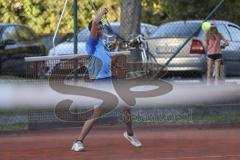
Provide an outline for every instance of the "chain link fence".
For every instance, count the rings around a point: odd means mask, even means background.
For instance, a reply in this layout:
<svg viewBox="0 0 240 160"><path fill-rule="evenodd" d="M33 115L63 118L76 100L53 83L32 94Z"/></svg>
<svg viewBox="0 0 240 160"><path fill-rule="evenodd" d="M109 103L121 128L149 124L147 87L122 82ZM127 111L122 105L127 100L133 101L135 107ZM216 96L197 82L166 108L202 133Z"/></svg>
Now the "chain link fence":
<svg viewBox="0 0 240 160"><path fill-rule="evenodd" d="M184 19L180 19L179 17L173 17L172 20L164 23L160 22L160 26L150 25L152 24L141 23L140 28L141 34L143 34L147 44L144 48L147 52L145 56L142 50L132 51L131 47L125 48L131 51L133 61L147 62L149 54L155 59L154 63L164 66L166 63L168 68L169 74L167 75L175 74L179 77L184 78L196 78L201 79L206 76L207 64L207 57L204 37L206 32L200 29L202 23L206 16L198 16L198 19L192 19L184 17ZM60 23L59 31L55 41L55 47L53 47L53 37L41 35L41 40L30 29L23 26L2 26L3 31L1 34L0 55L0 73L1 77L6 76L16 76L25 77L26 68L25 66L24 57L39 56L45 55L52 56L73 55L73 30L68 27L68 32L69 34L61 36L62 29L61 27L66 25ZM218 31L229 41L229 45L222 50L223 59L222 74L226 76L238 76L240 72L235 68L239 68L239 62L240 58L239 53L239 24L233 23L231 22L235 21L235 17L228 17L224 19L211 19L221 13L225 13L222 6L211 16L209 21L217 26ZM120 22L111 22L110 26L104 22L105 25L103 38L111 51L118 51L118 48L111 48L117 37L114 33L120 34ZM85 48L85 43L89 36L89 32L87 26L85 28L79 29L78 38L78 55L87 55ZM72 11L71 7L68 6L64 13L63 18L68 17L69 19L73 19ZM176 52L176 56L167 64L171 58ZM193 36L185 45L184 43L193 35ZM173 3L171 8L176 8ZM137 35L133 35L135 38Z"/></svg>
<svg viewBox="0 0 240 160"><path fill-rule="evenodd" d="M115 63L115 67L119 63L121 67L112 72L117 76L126 77L137 76L135 71L142 72L148 72L149 70L158 71L167 64L164 69L164 73L159 76L168 80L168 78L195 79L201 80L206 78L207 64L207 52L204 39L206 32L201 29L202 21L207 17L200 17L197 19L182 19L176 18L173 20L163 23L159 26L143 23L140 26L141 34L145 36L141 39L136 35L133 36L133 41L126 44L119 42L115 33L119 34L120 30L120 22L111 22L110 26L105 23L103 38L108 49L113 52L125 51L130 52L130 56L127 56L128 60L132 62L156 64L147 67L137 66L127 66L127 60L123 58L123 62ZM30 29L23 26L13 25L15 26L6 26L1 33L3 38L0 45L0 79L18 79L22 80L26 78L31 80L48 79L52 72L53 68L57 65L61 68L62 73L66 72L69 73L77 68L82 70L76 73L78 77L84 77L86 72L88 61L85 44L90 34L87 27L79 30L77 43L78 51L77 55L82 58L75 59L73 55L74 42L71 31L65 36L58 35L55 41L55 48L52 41L53 36L46 36L42 35L40 39ZM225 76L238 76L240 72L238 68L240 68L240 29L239 24L233 23L231 17L224 19L213 19L210 17L209 22L215 25L219 31L230 44L222 50L223 59L221 73ZM53 122L60 126L59 121L54 117L53 110L34 110L17 112L14 110L0 112L0 124L1 130L24 129L34 128L39 122L40 124ZM152 123L167 113L162 111L158 112L154 109L137 110L133 112L135 121ZM112 123L117 123L120 114L116 112L110 115ZM45 56L47 57L33 58L25 62L24 57L37 57L40 56ZM73 19L71 10L67 10L65 14ZM213 16L222 12L222 8L219 8ZM184 115L183 112L174 112L175 115ZM186 115L187 119L183 122L191 123L188 118ZM66 126L70 124L64 124L61 126ZM176 118L173 122L179 121ZM149 116L153 112L154 116ZM235 115L237 120L239 115ZM122 48L118 46L123 44ZM75 77L73 72L72 77ZM184 112L189 115L189 112Z"/></svg>
<svg viewBox="0 0 240 160"><path fill-rule="evenodd" d="M151 36L148 40L149 50L156 58L158 63L162 65L167 64L168 71L170 76L182 77L180 78L182 79L186 78L191 79L205 79L207 70L207 59L208 61L207 52L207 43L204 38L208 32L202 29L201 26L205 19L217 28L218 32L229 42L229 46L221 48L222 57L221 74L223 79L227 76L234 76L238 77L240 73L236 68L240 68L240 53L239 48L240 44L239 41L240 29L239 24L233 22L235 21L234 17L227 17L223 19L218 18L222 14L220 13L225 13L224 2L221 7L217 8L216 12L214 12L210 17L206 16L200 16L204 14L195 15L199 18L190 18L195 16L192 14L187 15L182 19L173 16L173 20L161 24L155 32ZM191 11L185 10L187 11L182 10L181 15L186 14ZM172 3L172 9L176 8L176 4ZM221 46L223 46L225 42L221 41ZM210 13L211 9L207 12ZM216 4L220 2L216 2Z"/></svg>
<svg viewBox="0 0 240 160"><path fill-rule="evenodd" d="M149 107L138 107L132 110L132 120L135 126L198 126L196 127L205 126L228 125L239 124L240 120L240 113L239 106L228 106L228 107L216 105L210 106L202 105L190 106L192 105L158 106L154 106ZM73 122L60 120L56 116L53 108L46 109L42 108L40 109L18 109L18 111L10 109L6 110L1 110L0 115L0 134L11 132L29 130L33 130L73 127L81 127L84 122L80 121ZM104 115L98 120L97 125L102 126L120 126L124 125L123 110L118 108L112 112ZM74 108L76 109L72 109L75 114L81 113L85 111L80 109ZM61 112L62 116L70 116L65 112Z"/></svg>

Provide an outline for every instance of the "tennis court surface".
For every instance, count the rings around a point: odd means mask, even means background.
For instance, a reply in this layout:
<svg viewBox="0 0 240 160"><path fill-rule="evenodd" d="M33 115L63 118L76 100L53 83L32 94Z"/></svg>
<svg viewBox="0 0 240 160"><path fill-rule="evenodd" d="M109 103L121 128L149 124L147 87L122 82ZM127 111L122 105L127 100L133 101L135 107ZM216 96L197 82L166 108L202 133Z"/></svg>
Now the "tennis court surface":
<svg viewBox="0 0 240 160"><path fill-rule="evenodd" d="M81 128L60 129L22 132L11 134L0 135L0 160L62 160L73 159L88 160L236 160L240 159L240 126L228 127L201 128L193 127L136 127L135 132L136 134L142 142L144 146L140 148L135 148L130 145L127 140L123 138L124 127L112 127L97 127L93 129L85 141L86 151L84 152L73 152L70 150L73 141L79 134Z"/></svg>

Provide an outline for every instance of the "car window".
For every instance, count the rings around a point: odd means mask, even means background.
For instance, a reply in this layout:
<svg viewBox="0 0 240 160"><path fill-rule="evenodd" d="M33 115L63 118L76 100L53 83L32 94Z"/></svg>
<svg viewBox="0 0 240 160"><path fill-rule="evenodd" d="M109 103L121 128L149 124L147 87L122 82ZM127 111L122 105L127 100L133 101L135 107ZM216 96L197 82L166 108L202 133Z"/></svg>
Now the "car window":
<svg viewBox="0 0 240 160"><path fill-rule="evenodd" d="M17 33L19 36L21 41L30 41L35 39L35 37L32 31L25 27L17 26L16 29Z"/></svg>
<svg viewBox="0 0 240 160"><path fill-rule="evenodd" d="M89 37L90 33L88 29L89 28L86 28L82 30L78 33L78 42L86 42L88 37ZM108 26L104 27L104 30L105 34L110 35L114 34L111 32L111 29L112 27L112 30L117 33L119 33L119 25L112 25L111 24L111 28L109 27ZM74 41L74 38L73 38L69 41L72 42Z"/></svg>
<svg viewBox="0 0 240 160"><path fill-rule="evenodd" d="M120 25L115 25L107 26L109 25L104 25L104 33L106 34L110 34L110 35L115 33L119 34L120 30ZM113 33L112 31L113 29Z"/></svg>
<svg viewBox="0 0 240 160"><path fill-rule="evenodd" d="M225 26L226 25L221 24L217 25L217 26L219 33L221 33L225 39L230 41L231 39L229 33L226 28Z"/></svg>
<svg viewBox="0 0 240 160"><path fill-rule="evenodd" d="M105 39L107 43L108 42L112 41L117 38L116 34L119 34L120 30L120 25L115 25L107 26L109 25L104 25L104 29L103 33L104 31L103 37L104 41Z"/></svg>
<svg viewBox="0 0 240 160"><path fill-rule="evenodd" d="M231 37L233 41L240 41L240 29L238 27L231 25L228 26L228 27Z"/></svg>
<svg viewBox="0 0 240 160"><path fill-rule="evenodd" d="M141 25L141 33L145 36L149 37L153 32L154 34L154 32L156 29L156 27L154 27L146 25Z"/></svg>
<svg viewBox="0 0 240 160"><path fill-rule="evenodd" d="M89 37L90 32L89 32L88 28L86 28L84 29L78 33L78 42L86 42L88 37ZM73 42L74 40L74 38L73 38L69 41Z"/></svg>
<svg viewBox="0 0 240 160"><path fill-rule="evenodd" d="M150 33L146 26L141 26L141 33L145 36L151 35L150 34Z"/></svg>
<svg viewBox="0 0 240 160"><path fill-rule="evenodd" d="M107 25L103 25L106 27L104 27L104 31L105 35L103 35L105 39L106 37L109 40L111 40L117 37L113 34L115 33L119 34L120 30L120 25L118 24L114 24L112 25L111 26L111 27ZM78 33L78 42L86 42L88 37L89 37L90 33L88 29L89 28L86 28L82 30ZM156 30L155 28L151 26L147 26L141 25L141 33L142 33L147 36L148 36ZM74 40L73 37L70 41L71 42L75 41ZM112 29L114 32L114 33L111 31Z"/></svg>
<svg viewBox="0 0 240 160"><path fill-rule="evenodd" d="M193 33L198 30L201 24L199 23L169 23L167 24L161 25L151 37L171 37L188 37L192 36ZM196 36L200 33L200 29L195 35Z"/></svg>
<svg viewBox="0 0 240 160"><path fill-rule="evenodd" d="M16 31L14 26L10 26L8 27L3 31L2 36L2 40L13 40L18 41L19 39Z"/></svg>

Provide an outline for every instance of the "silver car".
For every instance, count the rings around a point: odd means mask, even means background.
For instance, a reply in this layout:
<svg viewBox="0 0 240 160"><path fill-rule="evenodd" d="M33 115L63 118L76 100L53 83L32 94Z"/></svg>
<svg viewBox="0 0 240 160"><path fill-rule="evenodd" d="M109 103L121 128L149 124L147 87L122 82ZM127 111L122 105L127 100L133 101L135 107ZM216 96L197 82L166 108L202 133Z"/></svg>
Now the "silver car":
<svg viewBox="0 0 240 160"><path fill-rule="evenodd" d="M73 55L74 53L74 42L73 38L65 42L59 44L54 48L50 49L49 53L47 54L50 56L54 56L69 55ZM85 50L85 44L90 34L88 27L86 27L78 33L78 44L77 42L78 50L78 54L81 55L87 55L87 54ZM144 36L149 37L157 28L157 26L152 25L144 23L141 23L141 32ZM110 24L112 28L115 33L119 33L120 29L120 23L118 22L111 22ZM115 39L114 35L111 33L106 33L103 38L107 40L108 41L112 41L110 40Z"/></svg>
<svg viewBox="0 0 240 160"><path fill-rule="evenodd" d="M206 73L206 68L207 56L203 45L204 41L204 36L207 32L202 31L200 27L203 21L199 20L188 20L186 21L177 21L166 23L160 26L152 36L148 40L149 51L155 56L159 64L164 65L175 52L194 34L193 38L190 40L170 62L168 66L168 70L173 72L196 73L202 76ZM217 27L220 33L228 40L230 45L221 51L223 55L224 73L226 75L240 75L240 27L237 25L227 21L212 20L210 22L214 23Z"/></svg>
<svg viewBox="0 0 240 160"><path fill-rule="evenodd" d="M49 75L52 71L53 67L58 63L61 61L59 59L69 58L69 59L73 58L74 54L74 38L70 39L65 42L59 44L54 48L50 49L49 54L48 52L49 59L53 59L55 60L48 60L46 70L48 70L46 75ZM90 34L88 27L86 27L78 33L78 41L77 45L78 49L77 55L88 55L85 48L86 42ZM141 23L141 32L144 36L149 37L157 28L157 26L152 25L144 23ZM116 35L110 31L104 28L104 32L103 37L107 42L111 42L112 40L116 39ZM119 34L120 28L120 23L118 22L111 22L110 24L112 29L115 33ZM141 61L139 60L141 59L133 54L132 53L128 58L133 61L137 60ZM118 54L123 53L123 52L117 52ZM137 52L135 54L139 56ZM115 54L116 52L111 52ZM55 59L55 57L59 57L57 58ZM126 53L128 53L129 52L124 52Z"/></svg>

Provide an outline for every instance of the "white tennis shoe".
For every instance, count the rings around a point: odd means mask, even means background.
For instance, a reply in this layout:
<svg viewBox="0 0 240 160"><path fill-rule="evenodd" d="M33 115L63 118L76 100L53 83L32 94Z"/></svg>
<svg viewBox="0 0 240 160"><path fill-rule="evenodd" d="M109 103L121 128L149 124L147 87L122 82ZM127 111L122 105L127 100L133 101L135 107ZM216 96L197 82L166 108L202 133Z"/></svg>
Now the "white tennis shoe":
<svg viewBox="0 0 240 160"><path fill-rule="evenodd" d="M85 148L82 142L80 141L76 141L75 143L74 141L72 148L71 147L72 151L79 152L84 151Z"/></svg>
<svg viewBox="0 0 240 160"><path fill-rule="evenodd" d="M132 135L134 136L130 136L126 133L128 132L124 132L123 136L135 147L141 147L142 145L142 143L138 140L136 136Z"/></svg>

